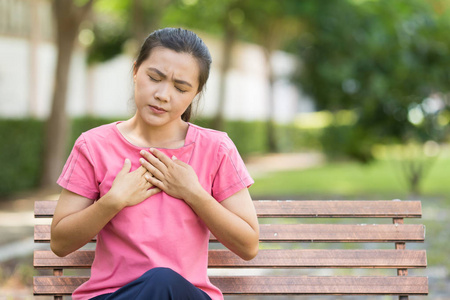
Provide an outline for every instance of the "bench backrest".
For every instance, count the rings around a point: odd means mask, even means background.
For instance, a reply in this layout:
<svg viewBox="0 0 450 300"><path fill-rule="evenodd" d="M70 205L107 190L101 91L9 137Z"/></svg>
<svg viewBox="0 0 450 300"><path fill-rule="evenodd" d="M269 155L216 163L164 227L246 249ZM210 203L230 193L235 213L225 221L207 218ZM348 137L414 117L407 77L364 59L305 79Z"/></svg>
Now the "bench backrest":
<svg viewBox="0 0 450 300"><path fill-rule="evenodd" d="M420 218L422 214L421 201L254 201L260 222L260 251L257 257L250 261L244 261L226 249L213 249L219 247L216 239L211 234L209 256L209 266L213 274L215 269L233 269L234 273L228 270L225 275L219 271L210 276L211 282L217 286L227 295L355 295L399 295L400 299L407 299L408 295L428 295L428 278L421 276L408 276L408 269L425 268L427 264L426 250L405 250L405 244L411 242L425 242L425 227L419 224L404 224L404 218ZM35 276L34 281L34 295L53 295L57 299L62 299L62 295L70 295L74 289L87 280L89 276L64 276L63 269L86 269L90 267L94 257L94 250L80 250L60 259L49 250L36 250L34 254L34 266L38 269L53 269L53 276ZM52 218L57 201L37 201L35 205L35 218ZM34 236L36 243L48 243L50 239L50 225L36 225ZM305 268L308 275L318 269L345 269L343 274L326 274L327 276L305 276ZM375 276L361 276L349 273L347 269L375 269ZM379 273L377 269L392 269L397 271L392 274ZM360 224L360 218L370 218L371 224ZM382 247L385 243L393 243L393 250ZM249 270L256 274L242 275L242 269ZM351 243L362 243L369 246L360 248ZM334 218L325 222L316 218ZM344 224L338 219L346 219ZM393 219L388 224L385 219Z"/></svg>

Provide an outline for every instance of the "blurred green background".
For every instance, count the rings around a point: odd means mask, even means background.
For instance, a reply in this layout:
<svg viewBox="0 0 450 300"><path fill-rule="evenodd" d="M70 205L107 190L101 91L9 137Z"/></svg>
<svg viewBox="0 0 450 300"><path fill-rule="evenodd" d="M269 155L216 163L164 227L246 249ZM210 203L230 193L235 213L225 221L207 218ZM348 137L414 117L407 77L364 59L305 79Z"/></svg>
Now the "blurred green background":
<svg viewBox="0 0 450 300"><path fill-rule="evenodd" d="M258 161L269 155L314 153L324 158L308 167L273 168L277 161L268 163L266 172L254 173L255 183L251 190L254 199L421 199L424 209L424 222L427 227L428 270L447 282L449 275L450 179L450 0L263 0L167 0L155 1L133 0L0 1L0 11L4 20L13 18L14 7L39 4L38 9L52 10L48 41L57 46L54 54L67 55L77 45L85 54L83 63L88 71L121 55L132 53L149 32L162 27L185 27L209 37L215 41L212 53L221 52L216 85L219 102L213 115L198 115L193 122L203 126L227 131L247 162ZM39 115L28 113L16 117L0 113L0 202L15 199L20 195L53 186L41 178L54 178L79 134L93 127L127 117L127 113L113 117L99 114L94 110L82 115L67 114L67 106L49 107L49 114ZM233 69L233 48L243 44L258 46L267 63L266 73L267 116L253 120L230 118L225 114L227 83L224 79ZM298 111L293 118L283 122L272 113L275 107L283 105L275 93L275 84L279 78L273 65L273 56L281 51L296 59L294 71L282 80L299 89L312 101L314 109L308 112ZM67 87L59 83L48 97L50 103L66 103ZM0 77L0 101L14 103L3 91ZM55 147L63 149L62 154L48 157ZM0 35L9 37L8 28L2 25ZM58 142L49 147L48 136ZM56 128L63 133L52 134ZM64 70L70 75L70 65Z"/></svg>

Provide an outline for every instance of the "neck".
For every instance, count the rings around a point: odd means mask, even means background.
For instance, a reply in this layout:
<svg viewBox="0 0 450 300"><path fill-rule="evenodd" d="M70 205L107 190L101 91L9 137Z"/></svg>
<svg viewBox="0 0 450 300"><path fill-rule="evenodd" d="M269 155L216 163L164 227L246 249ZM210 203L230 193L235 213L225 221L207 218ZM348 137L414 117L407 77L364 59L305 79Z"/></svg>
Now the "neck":
<svg viewBox="0 0 450 300"><path fill-rule="evenodd" d="M151 126L147 124L135 115L135 116L123 123L122 132L125 137L132 143L138 146L144 147L167 148L178 148L184 146L184 142L187 132L188 124L180 119L164 125L165 126Z"/></svg>

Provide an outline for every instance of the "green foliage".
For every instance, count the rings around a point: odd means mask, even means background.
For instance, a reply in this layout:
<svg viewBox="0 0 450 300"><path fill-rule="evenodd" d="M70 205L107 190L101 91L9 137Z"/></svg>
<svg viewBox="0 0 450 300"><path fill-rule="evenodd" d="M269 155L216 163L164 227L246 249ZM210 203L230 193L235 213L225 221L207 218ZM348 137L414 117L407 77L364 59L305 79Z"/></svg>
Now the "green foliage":
<svg viewBox="0 0 450 300"><path fill-rule="evenodd" d="M276 133L277 145L281 152L293 152L313 150L322 150L321 140L320 139L323 134L323 129L312 128L310 129L303 129L291 124L280 124L276 126Z"/></svg>
<svg viewBox="0 0 450 300"><path fill-rule="evenodd" d="M128 39L129 35L127 26L118 22L95 22L93 29L93 33L95 37L94 41L88 49L88 55L87 60L88 64L100 63L112 59L118 55L122 53L123 47L125 43Z"/></svg>
<svg viewBox="0 0 450 300"><path fill-rule="evenodd" d="M0 137L2 141L0 148L0 164L2 168L0 175L0 196L5 196L20 191L33 189L38 186L40 177L44 135L44 121L28 119L20 120L0 120ZM249 122L241 121L226 121L226 131L237 147L240 153L244 158L251 154L268 152L266 146L267 132L266 123L258 121ZM318 145L318 132L312 133L289 125L277 126L278 143L282 150L288 152L303 149L310 149ZM67 147L67 156L71 150L76 139L84 132L95 127L122 119L123 118L103 118L87 116L74 118L71 125L71 133ZM197 119L194 123L204 127L211 127L212 119Z"/></svg>
<svg viewBox="0 0 450 300"><path fill-rule="evenodd" d="M253 154L263 154L268 152L267 145L267 126L266 122L260 121L231 121L229 120L225 122L225 130L229 136L233 141L241 154L244 158ZM320 138L322 134L322 129L303 129L291 124L277 124L275 129L276 133L276 142L281 152L292 152L306 150L321 150ZM193 122L199 126L211 128L214 120L205 118L199 118Z"/></svg>
<svg viewBox="0 0 450 300"><path fill-rule="evenodd" d="M329 159L334 160L344 159L350 157L364 163L371 161L373 158L372 151L373 139L371 135L367 135L365 131L357 127L349 126L337 126L333 125L324 129L323 133L320 138L320 139L324 152Z"/></svg>
<svg viewBox="0 0 450 300"><path fill-rule="evenodd" d="M264 122L256 121L249 122L247 121L229 121L229 120L225 122L225 131L235 144L241 156L245 157L251 154L258 153L263 153L267 152L266 145L267 136L266 132L266 126ZM203 127L210 128L212 127L213 121L212 119L204 118L197 118L193 123Z"/></svg>
<svg viewBox="0 0 450 300"><path fill-rule="evenodd" d="M266 124L264 122L252 121L254 122L236 121L228 121L225 125L225 130L233 141L241 154L244 157L252 153L263 153L267 152L266 146L267 132Z"/></svg>
<svg viewBox="0 0 450 300"><path fill-rule="evenodd" d="M354 128L347 128L344 140L350 142L345 153L355 153L355 157L365 161L367 149L357 150L353 142L362 138L362 147L367 147L366 143L415 140L422 141L431 140L442 141L446 138L445 125L449 121L439 122L449 109L445 94L449 92L450 72L450 36L446 34L450 29L448 18L449 12L436 12L429 2L420 0L402 1L389 1L385 0L356 2L330 0L310 2L309 9L300 14L307 24L304 32L299 36L297 50L303 62L302 72L299 76L298 81L305 91L314 98L319 109L327 109L334 111L340 109L354 109L359 116ZM430 104L430 96L440 103L440 107L434 108ZM417 115L415 119L411 119L412 113Z"/></svg>
<svg viewBox="0 0 450 300"><path fill-rule="evenodd" d="M39 176L41 169L41 162L43 147L44 126L42 122L34 119L18 120L10 120L0 120L0 153L0 164L1 168L0 177L0 197L18 191L30 189L36 186L39 182Z"/></svg>

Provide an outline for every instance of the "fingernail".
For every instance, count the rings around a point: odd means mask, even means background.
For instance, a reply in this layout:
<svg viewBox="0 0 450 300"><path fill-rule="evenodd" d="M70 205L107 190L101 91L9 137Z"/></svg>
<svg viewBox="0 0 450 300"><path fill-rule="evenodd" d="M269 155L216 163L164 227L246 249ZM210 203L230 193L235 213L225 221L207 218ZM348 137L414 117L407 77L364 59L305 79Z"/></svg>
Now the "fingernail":
<svg viewBox="0 0 450 300"><path fill-rule="evenodd" d="M153 153L154 152L154 148L150 148L149 151Z"/></svg>
<svg viewBox="0 0 450 300"><path fill-rule="evenodd" d="M139 161L142 165L143 164L145 163L145 160L142 158L140 158Z"/></svg>
<svg viewBox="0 0 450 300"><path fill-rule="evenodd" d="M172 157L172 160L177 160L176 156L174 154Z"/></svg>
<svg viewBox="0 0 450 300"><path fill-rule="evenodd" d="M145 154L145 150L141 150L140 153L142 155L144 155Z"/></svg>

